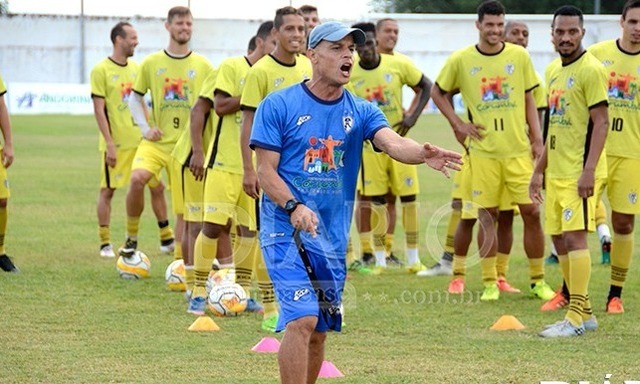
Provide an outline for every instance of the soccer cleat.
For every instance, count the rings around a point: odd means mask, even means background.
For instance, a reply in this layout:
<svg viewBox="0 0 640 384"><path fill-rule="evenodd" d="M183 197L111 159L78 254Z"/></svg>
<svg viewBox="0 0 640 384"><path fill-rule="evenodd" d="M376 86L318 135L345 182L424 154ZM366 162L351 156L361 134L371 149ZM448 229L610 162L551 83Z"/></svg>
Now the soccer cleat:
<svg viewBox="0 0 640 384"><path fill-rule="evenodd" d="M586 332L587 331L593 331L597 330L599 325L595 315L592 315L589 319L583 320L583 326ZM566 320L560 320L558 322L544 326L544 329L547 329L557 325L561 323Z"/></svg>
<svg viewBox="0 0 640 384"><path fill-rule="evenodd" d="M530 288L530 292L531 296L537 297L544 300L549 300L554 297L555 293L548 284L544 281L538 281Z"/></svg>
<svg viewBox="0 0 640 384"><path fill-rule="evenodd" d="M498 300L500 295L500 291L497 285L498 284L486 284L483 292L480 298L481 301L493 301Z"/></svg>
<svg viewBox="0 0 640 384"><path fill-rule="evenodd" d="M611 238L608 236L603 236L601 240L601 264L610 264L610 254L611 250L612 242Z"/></svg>
<svg viewBox="0 0 640 384"><path fill-rule="evenodd" d="M607 313L616 314L620 314L624 313L624 310L621 298L617 297L614 297L609 300L607 304L606 311Z"/></svg>
<svg viewBox="0 0 640 384"><path fill-rule="evenodd" d="M508 283L505 277L499 277L497 281L497 285L500 292L513 293L521 293L521 290L513 287Z"/></svg>
<svg viewBox="0 0 640 384"><path fill-rule="evenodd" d="M264 319L263 320L261 324L261 328L265 331L271 332L274 333L276 332L276 328L278 321L278 315L273 315Z"/></svg>
<svg viewBox="0 0 640 384"><path fill-rule="evenodd" d="M373 254L369 252L366 252L362 254L362 261L365 266L370 266L375 264L375 258Z"/></svg>
<svg viewBox="0 0 640 384"><path fill-rule="evenodd" d="M129 238L127 238L123 247L121 247L119 251L119 255L126 258L133 256L137 248L137 240L133 240Z"/></svg>
<svg viewBox="0 0 640 384"><path fill-rule="evenodd" d="M463 278L454 278L450 283L448 288L448 292L452 294L461 294L464 292L465 286L465 282Z"/></svg>
<svg viewBox="0 0 640 384"><path fill-rule="evenodd" d="M15 266L10 258L5 254L1 255L0 256L0 269L1 269L6 272L14 273L18 273L19 269Z"/></svg>
<svg viewBox="0 0 640 384"><path fill-rule="evenodd" d="M545 259L545 264L559 264L558 256L556 254L552 253Z"/></svg>
<svg viewBox="0 0 640 384"><path fill-rule="evenodd" d="M416 274L422 271L426 271L427 269L428 268L421 263L422 262L417 262L411 265L406 268L408 273L415 274Z"/></svg>
<svg viewBox="0 0 640 384"><path fill-rule="evenodd" d="M438 262L433 266L425 270L417 272L417 276L422 277L444 276L452 276L453 274L452 268L450 263L447 264Z"/></svg>
<svg viewBox="0 0 640 384"><path fill-rule="evenodd" d="M189 301L189 304L187 312L198 316L202 316L205 314L206 302L206 297L200 296L192 296Z"/></svg>
<svg viewBox="0 0 640 384"><path fill-rule="evenodd" d="M558 290L551 299L546 302L541 306L540 310L544 312L549 311L554 311L559 310L566 307L570 303L563 295L561 290Z"/></svg>
<svg viewBox="0 0 640 384"><path fill-rule="evenodd" d="M168 254L173 253L175 248L175 242L173 238L165 240L161 240L160 249L161 253Z"/></svg>
<svg viewBox="0 0 640 384"><path fill-rule="evenodd" d="M245 309L245 312L249 312L263 314L264 310L263 306L256 301L252 298L247 299L247 305Z"/></svg>
<svg viewBox="0 0 640 384"><path fill-rule="evenodd" d="M394 267L398 267L400 268L404 266L404 263L399 259L392 253L391 252L387 258L386 256L386 262L388 266Z"/></svg>
<svg viewBox="0 0 640 384"><path fill-rule="evenodd" d="M115 257L115 253L111 244L106 244L100 247L100 256L102 257L109 258L113 258Z"/></svg>
<svg viewBox="0 0 640 384"><path fill-rule="evenodd" d="M583 324L575 326L565 319L566 320L561 321L546 328L538 334L540 337L549 338L565 337L569 337L580 336L584 334L585 328Z"/></svg>
<svg viewBox="0 0 640 384"><path fill-rule="evenodd" d="M372 270L369 268L365 267L363 263L359 260L355 260L349 265L348 270L356 272L367 275L372 274Z"/></svg>

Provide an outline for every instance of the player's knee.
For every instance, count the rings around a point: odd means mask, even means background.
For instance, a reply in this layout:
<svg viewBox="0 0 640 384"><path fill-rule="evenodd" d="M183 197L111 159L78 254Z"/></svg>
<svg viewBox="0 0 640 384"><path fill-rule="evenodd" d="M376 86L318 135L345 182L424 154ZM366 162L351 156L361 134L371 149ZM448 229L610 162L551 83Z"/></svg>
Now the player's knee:
<svg viewBox="0 0 640 384"><path fill-rule="evenodd" d="M225 227L219 224L208 222L204 222L202 226L202 230L203 235L209 238L215 239L219 238L224 231Z"/></svg>
<svg viewBox="0 0 640 384"><path fill-rule="evenodd" d="M140 189L144 188L144 187L148 182L150 178L150 177L146 172L138 170L137 170L132 173L130 182L131 188Z"/></svg>
<svg viewBox="0 0 640 384"><path fill-rule="evenodd" d="M451 204L451 208L456 211L461 211L462 209L462 200L460 199L452 199Z"/></svg>
<svg viewBox="0 0 640 384"><path fill-rule="evenodd" d="M612 224L614 233L623 235L632 233L634 229L634 225L635 217L634 215L620 214L615 211L612 215Z"/></svg>
<svg viewBox="0 0 640 384"><path fill-rule="evenodd" d="M4 199L0 199L0 208L6 208L8 204L8 199L6 198L2 198Z"/></svg>
<svg viewBox="0 0 640 384"><path fill-rule="evenodd" d="M317 324L317 316L304 316L288 323L286 327L286 332L289 332L291 334L296 334L300 335L310 341L311 336L314 331Z"/></svg>

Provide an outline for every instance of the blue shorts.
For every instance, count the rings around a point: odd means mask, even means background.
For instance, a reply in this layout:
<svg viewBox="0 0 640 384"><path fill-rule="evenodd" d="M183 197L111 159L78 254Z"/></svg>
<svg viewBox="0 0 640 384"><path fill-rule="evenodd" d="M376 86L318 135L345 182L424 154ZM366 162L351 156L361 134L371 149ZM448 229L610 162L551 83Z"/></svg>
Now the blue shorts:
<svg viewBox="0 0 640 384"><path fill-rule="evenodd" d="M342 296L346 275L346 266L344 261L337 258L328 258L316 252L304 250L312 270L308 272L300 252L293 239L289 242L280 242L262 247L263 256L268 272L273 284L275 294L280 310L276 331L283 331L289 322L307 316L316 316L318 320L315 330L319 332L325 332L329 330L340 331L342 319L340 311Z"/></svg>

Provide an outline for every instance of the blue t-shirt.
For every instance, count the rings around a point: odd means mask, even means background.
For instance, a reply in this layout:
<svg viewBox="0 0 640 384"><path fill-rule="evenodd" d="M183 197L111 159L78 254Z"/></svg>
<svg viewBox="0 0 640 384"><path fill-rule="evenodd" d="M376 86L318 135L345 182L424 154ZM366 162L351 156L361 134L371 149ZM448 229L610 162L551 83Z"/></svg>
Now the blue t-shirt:
<svg viewBox="0 0 640 384"><path fill-rule="evenodd" d="M389 125L384 115L377 107L345 90L339 100L325 101L314 96L308 89L305 83L300 83L282 90L271 93L259 105L255 115L250 143L251 148L259 147L280 153L278 172L297 200L303 203L319 216L318 236L314 239L306 233L301 234L306 248L321 253L328 257L345 257L354 203L356 186L364 140L372 140L378 130ZM287 213L263 194L260 212L260 240L262 246L282 242L290 242L294 231Z"/></svg>

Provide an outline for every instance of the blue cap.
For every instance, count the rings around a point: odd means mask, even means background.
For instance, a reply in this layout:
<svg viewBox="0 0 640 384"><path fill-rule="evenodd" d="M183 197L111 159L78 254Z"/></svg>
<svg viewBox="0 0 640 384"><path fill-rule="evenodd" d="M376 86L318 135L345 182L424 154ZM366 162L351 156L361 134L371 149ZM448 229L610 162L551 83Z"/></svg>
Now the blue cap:
<svg viewBox="0 0 640 384"><path fill-rule="evenodd" d="M314 48L323 40L331 42L336 42L341 40L348 35L351 34L356 45L363 45L366 39L365 34L362 30L355 28L349 28L341 23L333 21L331 22L323 23L313 28L310 34L308 44L309 48Z"/></svg>

